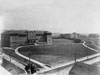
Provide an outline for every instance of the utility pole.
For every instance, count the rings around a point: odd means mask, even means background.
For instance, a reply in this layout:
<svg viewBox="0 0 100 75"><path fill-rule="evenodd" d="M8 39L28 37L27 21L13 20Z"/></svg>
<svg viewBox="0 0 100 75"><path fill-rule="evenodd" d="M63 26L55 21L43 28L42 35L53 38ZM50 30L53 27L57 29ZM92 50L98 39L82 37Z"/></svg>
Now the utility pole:
<svg viewBox="0 0 100 75"><path fill-rule="evenodd" d="M75 48L74 53L75 63L77 62L76 59L77 59L76 55L77 57L76 53L76 49Z"/></svg>
<svg viewBox="0 0 100 75"><path fill-rule="evenodd" d="M31 75L31 64L30 60L31 56L31 50L29 50L29 75Z"/></svg>
<svg viewBox="0 0 100 75"><path fill-rule="evenodd" d="M28 30L26 30L26 32L27 36L26 34L27 40L27 46L28 44Z"/></svg>
<svg viewBox="0 0 100 75"><path fill-rule="evenodd" d="M75 64L77 62L76 59L76 52L74 55L75 59Z"/></svg>
<svg viewBox="0 0 100 75"><path fill-rule="evenodd" d="M29 58L29 62L27 66L26 65L25 69L28 74L29 75L31 75L35 73L36 71L36 67L32 65L31 60L31 50L29 50L29 56L28 54Z"/></svg>

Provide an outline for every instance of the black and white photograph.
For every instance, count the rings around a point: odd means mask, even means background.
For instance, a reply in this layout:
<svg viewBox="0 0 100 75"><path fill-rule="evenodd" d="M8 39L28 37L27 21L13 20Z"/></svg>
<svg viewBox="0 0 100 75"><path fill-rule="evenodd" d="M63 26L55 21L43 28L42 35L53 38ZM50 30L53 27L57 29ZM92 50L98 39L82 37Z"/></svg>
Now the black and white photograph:
<svg viewBox="0 0 100 75"><path fill-rule="evenodd" d="M0 75L100 75L100 0L0 0Z"/></svg>

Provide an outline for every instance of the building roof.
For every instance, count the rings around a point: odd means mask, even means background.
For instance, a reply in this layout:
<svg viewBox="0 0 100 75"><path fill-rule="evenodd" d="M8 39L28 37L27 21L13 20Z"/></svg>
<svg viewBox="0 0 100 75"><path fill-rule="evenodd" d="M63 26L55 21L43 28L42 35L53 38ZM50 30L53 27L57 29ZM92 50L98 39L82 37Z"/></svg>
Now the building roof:
<svg viewBox="0 0 100 75"><path fill-rule="evenodd" d="M100 75L100 68L95 66L90 65L78 62L79 63L75 63L71 70L70 69L69 75Z"/></svg>
<svg viewBox="0 0 100 75"><path fill-rule="evenodd" d="M45 34L43 33L47 34L50 34L51 36L51 33L47 31L34 31L36 35L37 34Z"/></svg>
<svg viewBox="0 0 100 75"><path fill-rule="evenodd" d="M26 34L26 30L7 30L2 33L3 34Z"/></svg>
<svg viewBox="0 0 100 75"><path fill-rule="evenodd" d="M46 31L36 31L24 30L6 30L1 34L27 34L29 32L34 32L36 34L45 34L43 33L52 34L50 32Z"/></svg>

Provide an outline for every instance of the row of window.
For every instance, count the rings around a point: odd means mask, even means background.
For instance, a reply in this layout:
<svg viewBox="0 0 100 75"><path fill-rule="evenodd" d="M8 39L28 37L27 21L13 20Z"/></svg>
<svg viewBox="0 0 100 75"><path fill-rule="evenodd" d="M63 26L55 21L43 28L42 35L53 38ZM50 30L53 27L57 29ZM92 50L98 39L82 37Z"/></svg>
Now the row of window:
<svg viewBox="0 0 100 75"><path fill-rule="evenodd" d="M24 37L10 37L10 40L26 40L28 38Z"/></svg>

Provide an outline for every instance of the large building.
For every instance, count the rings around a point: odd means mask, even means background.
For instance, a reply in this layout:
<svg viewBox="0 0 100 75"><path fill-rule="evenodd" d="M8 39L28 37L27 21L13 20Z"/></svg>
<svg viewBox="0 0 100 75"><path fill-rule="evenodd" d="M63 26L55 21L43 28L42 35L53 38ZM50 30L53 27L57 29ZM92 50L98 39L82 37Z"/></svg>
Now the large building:
<svg viewBox="0 0 100 75"><path fill-rule="evenodd" d="M31 45L35 43L40 44L51 44L52 42L51 33L47 31L35 31L21 30L11 30L7 31L4 31L1 35L1 46L4 47L12 47L16 46L14 47L25 45Z"/></svg>
<svg viewBox="0 0 100 75"><path fill-rule="evenodd" d="M27 35L25 31L19 30L21 31L10 30L8 31L4 31L1 35L1 46L4 47L10 47L22 45L25 45L27 41Z"/></svg>
<svg viewBox="0 0 100 75"><path fill-rule="evenodd" d="M27 37L27 35L23 33L18 33L14 34L11 34L10 37L10 44L11 48L12 46L25 45L27 41L26 35Z"/></svg>
<svg viewBox="0 0 100 75"><path fill-rule="evenodd" d="M51 33L47 31L27 31L27 33L28 37L27 35L28 42L29 44L34 43L34 42L40 44L46 44L44 43L51 44L52 42Z"/></svg>

